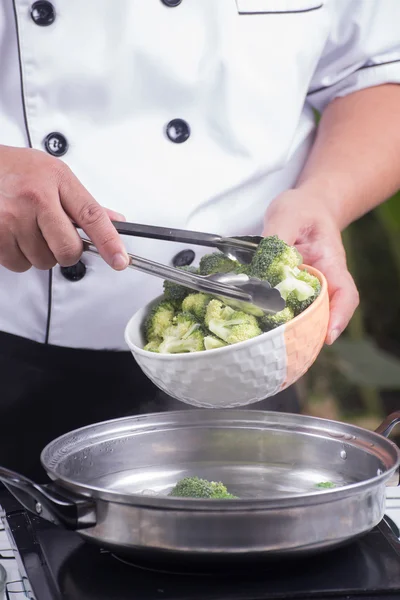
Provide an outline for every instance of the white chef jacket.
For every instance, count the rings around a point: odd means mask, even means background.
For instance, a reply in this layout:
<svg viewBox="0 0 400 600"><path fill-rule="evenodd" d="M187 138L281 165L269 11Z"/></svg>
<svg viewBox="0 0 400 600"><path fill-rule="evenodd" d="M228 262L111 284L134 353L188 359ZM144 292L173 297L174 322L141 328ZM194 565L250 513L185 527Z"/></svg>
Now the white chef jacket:
<svg viewBox="0 0 400 600"><path fill-rule="evenodd" d="M129 221L225 234L261 233L265 208L278 193L294 185L309 152L315 132L313 108L321 110L333 99L366 87L389 82L400 83L400 0L56 0L32 3L27 0L0 0L0 144L52 151L66 150L61 157L100 203L124 214ZM162 281L131 269L115 273L98 257L82 255L85 272L82 278L71 282L71 271L54 268L51 272L34 269L19 275L0 268L0 330L53 345L99 349L126 349L123 337L124 327L133 313L160 292ZM126 237L128 251L171 265L179 250L194 250L196 262L209 249ZM175 119L183 120L183 131L167 125Z"/></svg>

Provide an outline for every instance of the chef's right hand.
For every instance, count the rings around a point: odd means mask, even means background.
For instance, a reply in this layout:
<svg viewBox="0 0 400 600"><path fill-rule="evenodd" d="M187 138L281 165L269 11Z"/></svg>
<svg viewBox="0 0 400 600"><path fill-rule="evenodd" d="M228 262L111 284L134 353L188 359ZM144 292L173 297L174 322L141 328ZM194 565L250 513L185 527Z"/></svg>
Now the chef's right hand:
<svg viewBox="0 0 400 600"><path fill-rule="evenodd" d="M13 272L25 272L32 266L44 270L54 267L57 263L63 266L71 266L77 263L81 256L83 249L82 241L72 221L78 225L92 241L105 261L116 270L123 270L128 264L128 257L121 239L110 220L123 220L122 216L100 206L63 162L38 150L0 146L0 264Z"/></svg>

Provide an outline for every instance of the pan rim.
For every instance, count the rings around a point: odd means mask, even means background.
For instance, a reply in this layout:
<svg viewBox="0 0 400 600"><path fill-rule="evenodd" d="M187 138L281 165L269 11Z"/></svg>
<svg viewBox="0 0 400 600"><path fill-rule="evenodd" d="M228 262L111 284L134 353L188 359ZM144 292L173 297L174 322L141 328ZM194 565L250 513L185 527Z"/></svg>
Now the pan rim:
<svg viewBox="0 0 400 600"><path fill-rule="evenodd" d="M217 512L260 511L282 508L306 506L336 501L354 494L365 492L370 488L383 484L392 477L400 465L400 450L395 443L382 435L358 426L318 417L271 411L255 411L239 409L195 409L190 411L179 411L163 412L117 418L88 425L66 433L56 438L44 447L40 456L41 463L51 480L61 487L85 497L156 510L175 510L195 512ZM375 441L374 449L381 447L392 459L393 464L381 473L368 479L335 488L322 489L293 496L276 496L272 499L264 498L249 499L243 498L232 500L211 500L188 498L174 498L166 496L148 496L111 490L87 483L83 483L59 474L57 467L60 461L55 466L49 465L55 447L72 438L92 430L132 423L141 424L140 431L144 432L147 426L152 430L157 429L148 422L160 420L164 425L162 429L173 428L212 426L216 428L229 421L239 413L241 420L231 422L232 428L251 422L271 429L271 421L257 421L256 417L275 420L275 430L279 420L316 424L315 426L304 427L304 433L318 435L327 434L327 429L324 425L346 428L349 432ZM330 436L337 441L354 445L359 449L379 457L375 452L351 440ZM185 417L192 417L189 423L179 423ZM198 421L200 415L206 415L206 421ZM215 417L221 417L222 421L215 421ZM67 456L69 452L63 452L63 458Z"/></svg>

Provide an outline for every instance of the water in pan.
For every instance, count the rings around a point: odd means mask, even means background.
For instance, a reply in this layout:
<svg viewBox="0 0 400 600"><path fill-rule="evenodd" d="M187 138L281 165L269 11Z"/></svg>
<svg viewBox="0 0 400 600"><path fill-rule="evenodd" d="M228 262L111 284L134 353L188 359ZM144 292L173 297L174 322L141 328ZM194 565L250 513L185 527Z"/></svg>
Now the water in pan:
<svg viewBox="0 0 400 600"><path fill-rule="evenodd" d="M340 486L352 483L334 472L299 467L294 465L257 464L253 465L245 464L241 465L228 463L222 464L190 463L191 464L174 465L169 468L150 467L145 470L134 469L114 473L92 480L89 484L122 493L128 493L158 496L167 495L178 480L188 476L196 476L213 481L222 481L227 487L229 491L240 498L271 498L280 496L297 495L319 491L317 484L328 481Z"/></svg>

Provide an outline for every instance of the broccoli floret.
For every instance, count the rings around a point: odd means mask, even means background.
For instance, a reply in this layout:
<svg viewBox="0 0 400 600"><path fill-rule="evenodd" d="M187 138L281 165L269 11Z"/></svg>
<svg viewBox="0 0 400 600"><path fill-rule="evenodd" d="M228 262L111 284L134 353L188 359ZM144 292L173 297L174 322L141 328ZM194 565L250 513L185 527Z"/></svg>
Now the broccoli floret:
<svg viewBox="0 0 400 600"><path fill-rule="evenodd" d="M147 344L145 345L144 350L157 353L159 352L159 347L162 341L162 339L155 338L157 339L152 340Z"/></svg>
<svg viewBox="0 0 400 600"><path fill-rule="evenodd" d="M312 304L319 294L321 289L321 285L317 277L314 276L305 271L301 271L297 276L290 275L277 286L276 286L286 301L286 306L292 310L295 316L297 316Z"/></svg>
<svg viewBox="0 0 400 600"><path fill-rule="evenodd" d="M264 311L260 308L247 302L223 297L216 297L222 302L228 306L235 309L257 317L261 317L264 315Z"/></svg>
<svg viewBox="0 0 400 600"><path fill-rule="evenodd" d="M234 499L235 497L227 491L226 487L220 482L211 482L207 480L196 477L186 477L177 482L177 483L169 494L172 497L208 499Z"/></svg>
<svg viewBox="0 0 400 600"><path fill-rule="evenodd" d="M259 320L261 328L264 332L269 331L282 325L293 319L294 315L293 310L286 306L283 310L271 315L265 315Z"/></svg>
<svg viewBox="0 0 400 600"><path fill-rule="evenodd" d="M159 347L159 353L169 353L167 354L194 352L204 350L204 334L201 325L191 313L179 313L173 318L173 323L164 331L163 340Z"/></svg>
<svg viewBox="0 0 400 600"><path fill-rule="evenodd" d="M212 333L227 343L232 344L247 340L261 334L262 332L259 326L256 318L252 315L247 314L242 311L236 311L228 306L226 306L219 300L214 299L208 304L205 317L205 324Z"/></svg>
<svg viewBox="0 0 400 600"><path fill-rule="evenodd" d="M145 323L145 331L147 343L162 338L165 329L171 325L175 314L175 308L172 302L166 301L162 301L152 309Z"/></svg>
<svg viewBox="0 0 400 600"><path fill-rule="evenodd" d="M204 344L205 350L210 350L215 349L226 346L228 345L222 340L214 336L210 335L209 335L204 338Z"/></svg>
<svg viewBox="0 0 400 600"><path fill-rule="evenodd" d="M251 270L251 265L249 264L242 264L238 262L235 262L235 266L232 272L236 274L245 274L250 276Z"/></svg>
<svg viewBox="0 0 400 600"><path fill-rule="evenodd" d="M191 293L183 300L182 305L182 311L192 313L199 321L203 321L204 319L207 306L211 299L211 297L205 294L201 293Z"/></svg>
<svg viewBox="0 0 400 600"><path fill-rule="evenodd" d="M187 334L194 329L201 327L198 320L192 313L186 312L180 312L174 317L173 322L173 326L176 328L178 337L182 337Z"/></svg>
<svg viewBox="0 0 400 600"><path fill-rule="evenodd" d="M280 291L282 297L286 300L289 296L289 295L294 293L297 299L301 301L306 300L314 294L314 289L309 283L302 280L298 278L298 276L292 273L288 273L286 277L278 284L274 287Z"/></svg>
<svg viewBox="0 0 400 600"><path fill-rule="evenodd" d="M234 314L235 310L229 306L227 306L220 300L216 299L212 299L208 305L205 316L205 324L208 328L208 324L211 319L228 319Z"/></svg>
<svg viewBox="0 0 400 600"><path fill-rule="evenodd" d="M232 260L223 254L224 253L217 252L209 254L203 256L200 261L199 268L200 275L207 275L219 273L226 273L233 272L238 266L237 261Z"/></svg>
<svg viewBox="0 0 400 600"><path fill-rule="evenodd" d="M293 269L302 263L302 257L295 248L288 245L282 240L275 235L264 238L260 243L253 257L250 268L250 274L262 280L266 280L274 287L284 279L286 275L286 268Z"/></svg>
<svg viewBox="0 0 400 600"><path fill-rule="evenodd" d="M223 483L219 482L211 482L213 489L213 493L212 498L215 499L233 499L237 498L237 497L228 492L228 491L226 487Z"/></svg>
<svg viewBox="0 0 400 600"><path fill-rule="evenodd" d="M173 354L193 352L199 352L204 350L204 335L200 328L192 331L193 332L181 339L166 335L161 345L160 343L158 352L165 354Z"/></svg>
<svg viewBox="0 0 400 600"><path fill-rule="evenodd" d="M337 486L332 482L328 481L326 482L321 482L317 484L316 485L317 488L327 489L334 488Z"/></svg>
<svg viewBox="0 0 400 600"><path fill-rule="evenodd" d="M168 495L174 497L191 498L211 498L212 494L212 490L211 483L205 480L201 479L197 477L186 477L177 482L177 483Z"/></svg>
<svg viewBox="0 0 400 600"><path fill-rule="evenodd" d="M163 283L164 294L164 298L175 303L180 304L188 294L192 293L191 289L171 281L165 280ZM198 274L198 268L191 266L186 266L182 267L179 267L179 270L183 270L194 274Z"/></svg>

